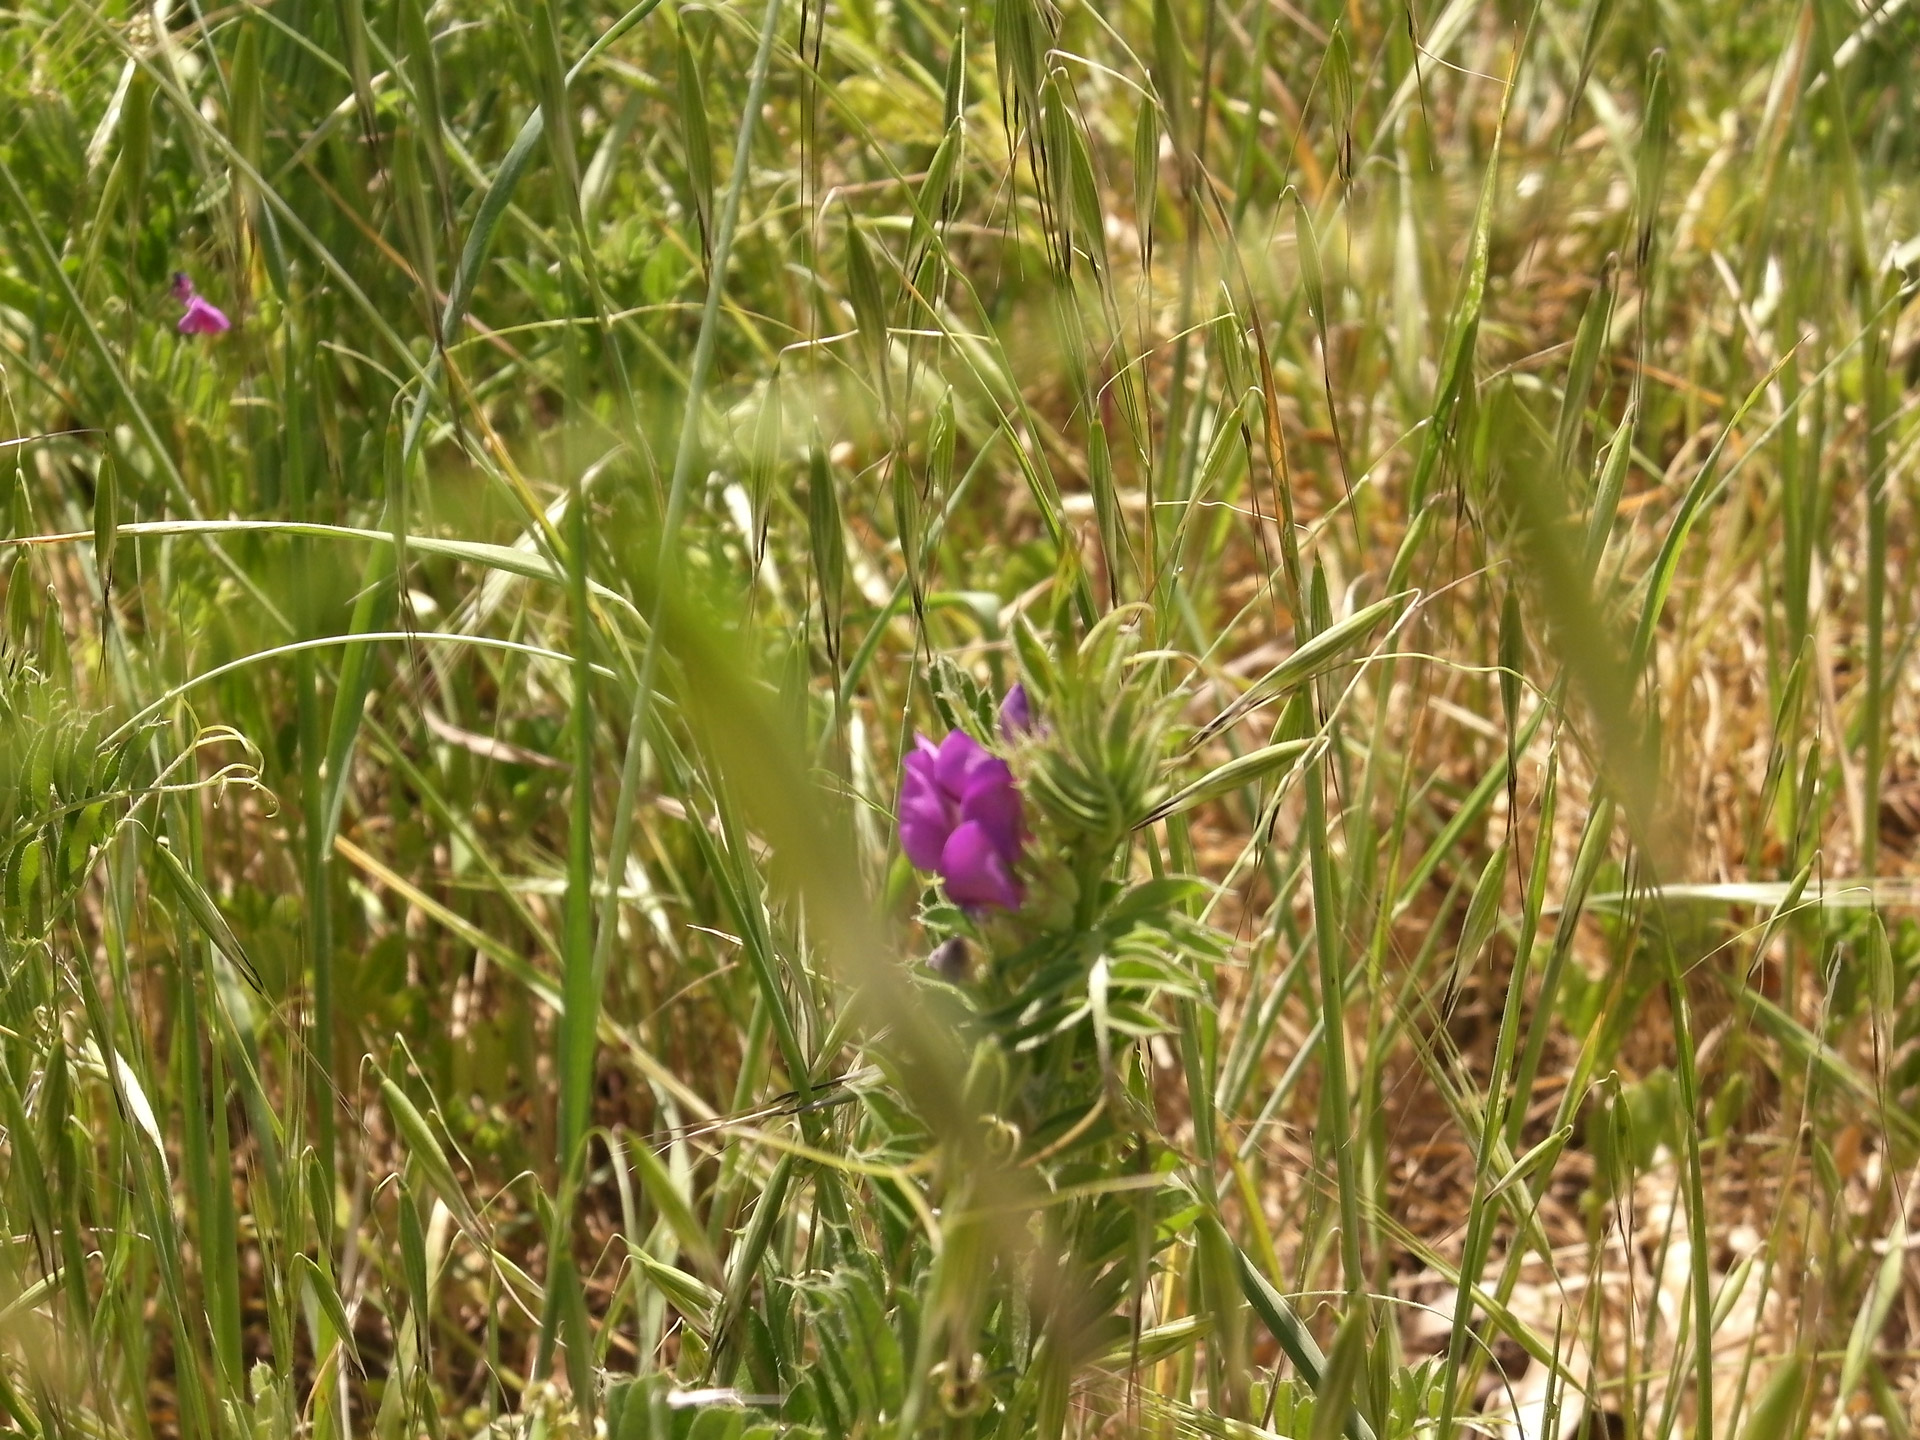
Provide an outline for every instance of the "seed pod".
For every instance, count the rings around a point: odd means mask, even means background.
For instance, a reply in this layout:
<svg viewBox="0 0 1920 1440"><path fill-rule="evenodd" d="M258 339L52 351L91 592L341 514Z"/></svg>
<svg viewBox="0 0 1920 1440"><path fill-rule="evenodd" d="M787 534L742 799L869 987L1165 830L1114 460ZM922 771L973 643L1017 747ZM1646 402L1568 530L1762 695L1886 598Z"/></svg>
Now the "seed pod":
<svg viewBox="0 0 1920 1440"><path fill-rule="evenodd" d="M713 222L714 181L711 144L703 79L698 62L683 24L677 32L676 58L679 117L688 176L700 232L703 258L710 266Z"/></svg>
<svg viewBox="0 0 1920 1440"><path fill-rule="evenodd" d="M113 558L119 520L119 489L117 479L117 466L110 455L102 455L96 482L94 510L94 538L95 564L101 586L103 601L111 585Z"/></svg>
<svg viewBox="0 0 1920 1440"><path fill-rule="evenodd" d="M1143 267L1151 267L1154 228L1153 224L1159 185L1159 150L1161 127L1158 107L1150 98L1142 100L1136 120L1132 154L1136 227L1139 234Z"/></svg>
<svg viewBox="0 0 1920 1440"><path fill-rule="evenodd" d="M879 275L869 246L853 217L848 215L846 229L846 248L847 290L860 342L877 387L884 397L887 387L887 308L883 297Z"/></svg>
<svg viewBox="0 0 1920 1440"><path fill-rule="evenodd" d="M809 457L808 512L813 567L820 598L822 622L830 661L838 670L846 561L840 506L829 462L824 450L816 443Z"/></svg>
<svg viewBox="0 0 1920 1440"><path fill-rule="evenodd" d="M1643 119L1635 182L1638 234L1635 265L1642 271L1646 270L1652 258L1653 240L1670 141L1670 95L1663 49L1657 49L1650 55L1647 100Z"/></svg>

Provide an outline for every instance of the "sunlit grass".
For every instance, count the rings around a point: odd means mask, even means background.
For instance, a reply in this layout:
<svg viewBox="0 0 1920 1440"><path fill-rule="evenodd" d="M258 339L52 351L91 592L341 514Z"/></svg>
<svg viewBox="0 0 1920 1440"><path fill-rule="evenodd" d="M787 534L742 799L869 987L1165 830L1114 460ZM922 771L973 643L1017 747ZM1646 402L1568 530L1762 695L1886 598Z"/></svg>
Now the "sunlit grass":
<svg viewBox="0 0 1920 1440"><path fill-rule="evenodd" d="M594 7L372 0L156 10L27 0L3 32L13 124L0 144L0 483L8 494L0 576L0 1426L25 1436L674 1435L1907 1435L1916 1403L1908 1179L1920 1152L1920 936L1908 914L1920 805L1910 585L1920 205L1913 12L1827 0L1364 9L1218 3ZM1010 760L1024 806L1018 912L958 909L902 853L894 812L913 736L959 728ZM235 325L180 335L175 271ZM1016 680L1034 697L1036 729L1001 732L995 709Z"/></svg>

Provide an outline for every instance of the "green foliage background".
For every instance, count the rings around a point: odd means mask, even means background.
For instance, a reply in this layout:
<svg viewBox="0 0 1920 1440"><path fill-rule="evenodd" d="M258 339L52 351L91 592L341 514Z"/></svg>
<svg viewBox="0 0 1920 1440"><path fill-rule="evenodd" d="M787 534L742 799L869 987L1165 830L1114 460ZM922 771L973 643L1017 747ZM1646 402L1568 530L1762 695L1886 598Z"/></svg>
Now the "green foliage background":
<svg viewBox="0 0 1920 1440"><path fill-rule="evenodd" d="M1898 0L1552 0L1386 7L1245 0L687 3L23 0L0 13L9 123L0 139L0 585L0 1425L16 1435L921 1434L1424 1435L1510 1412L1639 1434L1910 1432L1916 1382L1907 1218L1920 1052L1909 857L1919 822L1911 586L1920 241L1919 17ZM994 698L1021 677L1050 722L1017 763L1057 846L1056 909L996 928L943 907L898 857L890 811L912 730L990 729ZM175 270L235 320L218 338L176 334ZM947 986L919 962L949 930L972 935L975 978Z"/></svg>

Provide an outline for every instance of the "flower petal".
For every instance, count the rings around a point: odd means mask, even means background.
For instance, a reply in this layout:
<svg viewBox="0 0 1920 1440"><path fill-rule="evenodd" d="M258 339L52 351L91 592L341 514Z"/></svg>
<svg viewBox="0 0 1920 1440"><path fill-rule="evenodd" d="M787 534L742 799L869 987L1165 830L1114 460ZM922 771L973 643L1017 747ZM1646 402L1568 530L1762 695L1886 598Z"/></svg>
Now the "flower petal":
<svg viewBox="0 0 1920 1440"><path fill-rule="evenodd" d="M937 791L931 789L919 790L904 786L899 806L899 830L902 846L910 862L918 870L931 872L939 867L943 851L954 828L954 819L947 804Z"/></svg>
<svg viewBox="0 0 1920 1440"><path fill-rule="evenodd" d="M902 792L918 789L936 793L939 789L934 749L929 745L924 749L917 749L906 756L903 765Z"/></svg>
<svg viewBox="0 0 1920 1440"><path fill-rule="evenodd" d="M219 334L231 328L231 322L221 310L197 294L188 299L187 308L177 325L178 332L184 334Z"/></svg>
<svg viewBox="0 0 1920 1440"><path fill-rule="evenodd" d="M1030 699L1023 683L1017 682L1006 692L999 710L999 731L1002 738L1010 744L1034 730L1034 720Z"/></svg>
<svg viewBox="0 0 1920 1440"><path fill-rule="evenodd" d="M979 765L994 760L988 751L964 731L955 730L940 743L936 761L936 773L941 788L957 801L965 794L971 775Z"/></svg>
<svg viewBox="0 0 1920 1440"><path fill-rule="evenodd" d="M1012 910L1019 907L1022 897L1021 888L985 827L977 822L968 822L957 828L949 838L941 856L940 869L949 897L964 908L971 909L993 906Z"/></svg>
<svg viewBox="0 0 1920 1440"><path fill-rule="evenodd" d="M989 762L975 768L959 806L959 820L978 823L984 827L1002 859L1010 866L1018 861L1023 838L1023 815L1021 798L1007 763L995 757L989 757Z"/></svg>
<svg viewBox="0 0 1920 1440"><path fill-rule="evenodd" d="M898 818L902 845L911 863L922 871L936 870L942 849L959 819L957 802L947 796L936 778L936 748L923 737L916 736L916 749L905 757L898 806Z"/></svg>

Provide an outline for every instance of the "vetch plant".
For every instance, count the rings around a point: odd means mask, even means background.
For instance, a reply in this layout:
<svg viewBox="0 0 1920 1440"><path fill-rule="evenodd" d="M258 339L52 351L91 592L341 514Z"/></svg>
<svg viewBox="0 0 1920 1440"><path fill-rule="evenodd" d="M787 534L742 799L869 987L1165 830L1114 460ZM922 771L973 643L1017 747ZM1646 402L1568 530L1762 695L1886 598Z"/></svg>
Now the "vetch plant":
<svg viewBox="0 0 1920 1440"><path fill-rule="evenodd" d="M1065 658L1056 661L1030 627L1022 630L1022 680L1011 686L991 720L1006 746L1004 759L961 730L946 738L936 759L927 746L909 757L901 810L902 844L917 867L928 852L922 823L929 776L952 773L983 818L1004 814L999 833L1018 835L1016 901L989 912L973 903L974 876L949 873L953 859L970 860L975 851L950 841L940 857L947 897L959 908L932 906L923 919L936 932L970 935L988 958L972 988L985 1026L1009 1055L1035 1054L1056 1046L1044 1068L1078 1098L1098 1092L1116 1077L1115 1020L1129 1037L1155 1033L1167 1023L1155 1004L1168 994L1199 994L1199 970L1219 947L1188 914L1205 887L1182 877L1139 878L1134 835L1168 790L1167 779L1178 761L1171 720L1184 695L1169 683L1164 660L1138 655L1138 612L1121 611L1101 622ZM1045 1122L1038 1111L1053 1100L1035 1094L1025 1115L1004 1117L1022 1128ZM983 712L972 718L984 731L990 718Z"/></svg>
<svg viewBox="0 0 1920 1440"><path fill-rule="evenodd" d="M1207 886L1143 861L1135 830L1160 803L1179 754L1172 723L1184 696L1171 682L1165 659L1140 653L1141 611L1112 614L1058 661L1030 628L1020 634L1021 677L996 706L946 662L936 663L934 686L958 727L937 744L918 735L903 767L898 830L909 863L943 882L919 919L937 941L922 976L969 1053L964 1093L987 1152L1007 1167L993 1192L966 1167L943 1168L936 1201L947 1220L943 1250L991 1262L970 1267L934 1263L921 1282L919 1352L934 1363L907 1402L909 1416L938 1410L987 1434L1059 1433L1075 1380L1091 1357L1122 1343L1138 1320L1129 1305L1164 1267L1185 1264L1182 1240L1203 1202L1155 1120L1155 1082L1141 1042L1175 1028L1181 1009L1203 1003L1224 942L1197 914ZM1008 1203L1007 1185L1032 1198L1025 1253L984 1245L975 1210ZM808 1419L852 1423L823 1385Z"/></svg>
<svg viewBox="0 0 1920 1440"><path fill-rule="evenodd" d="M906 1403L910 1419L936 1408L988 1435L1060 1434L1071 1397L1097 1356L1122 1353L1145 1322L1142 1297L1175 1282L1207 1297L1207 1384L1220 1413L1249 1419L1248 1326L1256 1314L1316 1387L1321 1360L1302 1327L1228 1234L1210 1107L1216 1084L1207 1052L1217 973L1229 958L1229 939L1207 918L1212 885L1192 873L1183 812L1230 792L1284 785L1325 750L1317 739L1295 735L1233 758L1193 780L1181 656L1148 646L1149 612L1137 605L1108 614L1075 641L1069 624L1050 643L1023 620L1013 626L1020 676L998 703L948 661L937 659L930 677L937 705L957 727L938 744L918 735L903 767L898 831L909 862L943 881L918 918L934 943L918 977L968 1053L964 1097L980 1130L979 1150L1005 1168L992 1180L936 1153L900 1119L878 1142L886 1154L940 1176L929 1198L944 1218L942 1250L986 1261L965 1269L935 1262L919 1282L920 1355L936 1362ZM1025 1194L1024 1248L985 1245L973 1215L1004 1208ZM1162 1116L1176 1056L1197 1132L1191 1140L1169 1130ZM855 1419L825 1387L791 1414L841 1429ZM1349 654L1380 616L1362 611L1310 653ZM1295 695L1316 667L1279 669L1263 694ZM910 1069L913 1055L888 1055L884 1037L873 1046L883 1071Z"/></svg>

